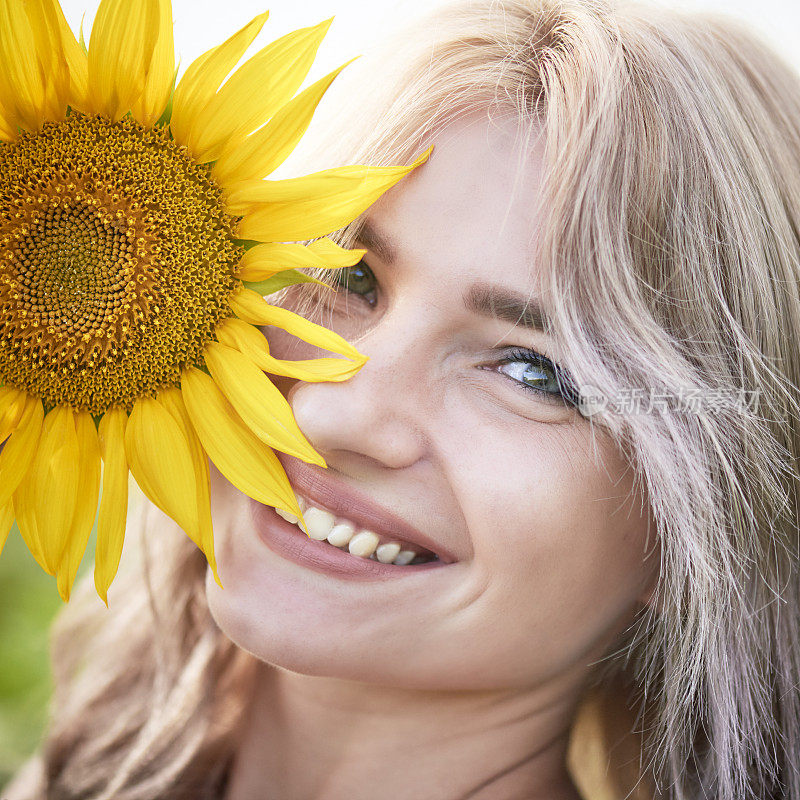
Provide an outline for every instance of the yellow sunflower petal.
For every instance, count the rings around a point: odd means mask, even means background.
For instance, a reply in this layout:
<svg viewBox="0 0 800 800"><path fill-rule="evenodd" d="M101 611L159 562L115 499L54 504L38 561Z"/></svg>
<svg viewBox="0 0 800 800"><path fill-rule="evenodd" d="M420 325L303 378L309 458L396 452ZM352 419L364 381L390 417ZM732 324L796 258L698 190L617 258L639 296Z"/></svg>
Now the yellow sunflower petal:
<svg viewBox="0 0 800 800"><path fill-rule="evenodd" d="M0 138L9 142L16 138L18 125L35 131L45 119L57 120L63 117L67 103L82 109L81 99L85 98L86 68L86 57L75 40L58 3L53 0L40 0L34 3L23 3L13 0L0 9L0 18L4 30L0 31L0 55L7 70L0 75ZM7 57L9 47L16 51L11 61Z"/></svg>
<svg viewBox="0 0 800 800"><path fill-rule="evenodd" d="M0 554L1 554L14 522L14 517L13 502L9 501L4 506L0 506Z"/></svg>
<svg viewBox="0 0 800 800"><path fill-rule="evenodd" d="M332 21L333 17L317 25L304 28L289 33L262 49L235 72L197 116L188 136L187 145L200 161L216 160L228 150L237 147L246 136L261 125L291 99L304 80L313 62L316 52Z"/></svg>
<svg viewBox="0 0 800 800"><path fill-rule="evenodd" d="M39 60L35 37L23 2L19 0L6 0L0 4L0 63L4 66L0 72L0 106L7 124L37 131L46 117L47 109L46 99L47 95Z"/></svg>
<svg viewBox="0 0 800 800"><path fill-rule="evenodd" d="M360 370L363 364L343 359L322 358L318 359L290 361L276 359L270 355L267 341L257 328L233 316L217 326L217 337L220 342L236 349L243 353L263 371L309 382L319 382L328 381L333 382L344 381Z"/></svg>
<svg viewBox="0 0 800 800"><path fill-rule="evenodd" d="M365 210L390 188L429 157L432 145L409 166L391 167L347 166L282 181L258 181L246 182L230 192L227 203L230 213L244 216L239 227L239 234L242 238L260 241L279 241L315 238L342 228Z"/></svg>
<svg viewBox="0 0 800 800"><path fill-rule="evenodd" d="M240 418L211 377L192 366L182 373L182 394L193 425L205 450L220 472L235 486L249 496L266 505L284 508L300 518L302 513L287 477L275 453L255 436Z"/></svg>
<svg viewBox="0 0 800 800"><path fill-rule="evenodd" d="M219 45L206 52L190 64L175 91L170 126L174 139L186 145L189 132L193 129L198 115L215 94L221 83L234 67L261 29L268 17L268 11L257 16L235 34Z"/></svg>
<svg viewBox="0 0 800 800"><path fill-rule="evenodd" d="M323 237L310 242L306 248L324 259L326 268L336 268L354 265L365 255L367 251L363 249L345 249L329 238Z"/></svg>
<svg viewBox="0 0 800 800"><path fill-rule="evenodd" d="M289 404L278 389L251 360L239 351L219 343L210 342L204 352L205 360L212 377L242 419L257 437L272 447L311 463L326 466L325 462L303 435L295 421Z"/></svg>
<svg viewBox="0 0 800 800"><path fill-rule="evenodd" d="M76 427L75 412L67 406L57 406L45 416L36 456L30 468L35 486L35 517L45 563L50 574L56 574L68 544L80 483L80 471L75 467L80 463L81 453Z"/></svg>
<svg viewBox="0 0 800 800"><path fill-rule="evenodd" d="M125 453L125 428L127 420L127 413L118 407L106 412L99 425L99 438L103 463L103 488L99 508L95 554L94 582L98 595L108 605L107 592L118 570L124 541L128 500L128 465Z"/></svg>
<svg viewBox="0 0 800 800"><path fill-rule="evenodd" d="M309 321L291 311L268 304L264 298L251 290L244 288L230 296L229 302L236 316L245 321L259 326L272 325L279 327L313 345L350 358L360 363L366 362L367 358L336 333Z"/></svg>
<svg viewBox="0 0 800 800"><path fill-rule="evenodd" d="M339 382L349 379L362 368L363 363L354 363L341 359L324 358L303 360L279 360L266 355L262 369L271 374L288 377L308 382Z"/></svg>
<svg viewBox="0 0 800 800"><path fill-rule="evenodd" d="M354 265L368 252L362 249L346 250L336 245L329 239L315 241L307 246L298 244L278 243L265 243L254 246L245 253L240 263L237 275L241 280L253 282L263 280L278 272L304 268L320 268L331 269ZM316 244L321 241L329 242L333 247Z"/></svg>
<svg viewBox="0 0 800 800"><path fill-rule="evenodd" d="M142 0L135 2L128 0L102 0L93 23L88 54L88 105L91 112L101 114L116 122L131 109L134 103L143 93L147 84L147 72L150 67L159 33L162 0Z"/></svg>
<svg viewBox="0 0 800 800"><path fill-rule="evenodd" d="M225 150L213 167L213 174L218 183L223 186L246 180L262 178L275 170L295 148L308 127L319 102L334 79L353 59L347 62L310 86L280 108L265 125L236 146Z"/></svg>
<svg viewBox="0 0 800 800"><path fill-rule="evenodd" d="M214 547L212 518L211 513L208 458L194 429L184 403L180 390L176 388L171 388L160 393L159 399L180 426L189 445L194 466L200 527L199 536L201 549L205 555L217 583L222 586L218 575Z"/></svg>
<svg viewBox="0 0 800 800"><path fill-rule="evenodd" d="M247 180L227 186L227 208L231 213L242 214L255 210L262 204L299 203L324 199L326 203L331 201L344 202L349 198L357 199L377 191L383 192L425 159L428 153L424 153L417 161L407 166L376 167L363 165L350 165L337 167L298 177L279 180Z"/></svg>
<svg viewBox="0 0 800 800"><path fill-rule="evenodd" d="M78 444L78 459L73 467L78 477L78 485L75 508L64 553L56 573L58 591L64 602L69 600L70 594L93 527L97 509L100 481L100 451L96 426L90 414L84 411L75 413L74 421Z"/></svg>
<svg viewBox="0 0 800 800"><path fill-rule="evenodd" d="M150 126L158 120L166 107L172 87L175 67L173 26L171 0L159 0L159 12L158 35L147 74L143 93L133 103L131 108L134 118L146 126Z"/></svg>
<svg viewBox="0 0 800 800"><path fill-rule="evenodd" d="M58 119L64 116L70 93L70 80L68 64L65 57L60 26L53 0L42 0L26 4L26 10L36 45L37 56L40 66L45 97L43 110L48 119Z"/></svg>
<svg viewBox="0 0 800 800"><path fill-rule="evenodd" d="M0 505L7 503L29 469L37 453L44 415L41 400L27 396L24 410L16 427L0 453Z"/></svg>
<svg viewBox="0 0 800 800"><path fill-rule="evenodd" d="M7 121L5 117L2 105L0 105L0 141L9 142L16 140L16 127Z"/></svg>
<svg viewBox="0 0 800 800"><path fill-rule="evenodd" d="M83 111L87 111L88 61L87 55L76 39L65 18L59 3L54 1L54 9L56 14L64 56L68 67L70 86L68 103L73 107Z"/></svg>
<svg viewBox="0 0 800 800"><path fill-rule="evenodd" d="M197 545L202 546L198 536L199 518L196 502L196 487L194 469L188 443L179 426L168 411L155 398L143 397L136 402L130 415L125 433L125 450L130 470L141 489L155 504L178 524Z"/></svg>
<svg viewBox="0 0 800 800"><path fill-rule="evenodd" d="M0 387L0 444L5 441L8 437L16 428L23 414L26 404L26 394L11 387Z"/></svg>
<svg viewBox="0 0 800 800"><path fill-rule="evenodd" d="M49 569L46 562L36 518L36 483L34 473L29 470L24 476L13 496L13 504L17 525L24 542L35 559L45 572L54 575L54 571Z"/></svg>

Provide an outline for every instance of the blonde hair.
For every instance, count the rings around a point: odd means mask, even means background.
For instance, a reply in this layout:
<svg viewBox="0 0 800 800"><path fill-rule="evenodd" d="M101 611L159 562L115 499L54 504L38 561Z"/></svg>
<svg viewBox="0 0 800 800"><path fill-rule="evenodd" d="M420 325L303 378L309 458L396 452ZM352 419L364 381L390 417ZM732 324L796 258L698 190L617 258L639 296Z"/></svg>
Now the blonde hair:
<svg viewBox="0 0 800 800"><path fill-rule="evenodd" d="M726 17L588 0L478 0L441 7L349 67L332 87L313 126L320 168L338 163L408 163L437 131L462 114L495 108L518 116L522 130L542 129L546 146L539 257L559 360L579 386L600 386L608 398L635 388L672 393L759 392L757 407L725 407L689 413L673 405L631 415L601 411L589 419L613 434L646 492L662 550L661 574L654 601L593 671L597 686L623 673L636 690L634 699L647 723L641 765L667 799L800 800L800 540L798 536L800 326L800 77L742 24ZM52 800L197 798L235 750L238 718L249 684L249 660L214 626L204 599L204 559L189 542L168 540L151 543L160 553L151 573L151 595L134 580L111 615L88 601L90 586L62 614L55 631L54 664L57 683L52 726L43 749L48 799ZM350 246L358 220L336 237Z"/></svg>

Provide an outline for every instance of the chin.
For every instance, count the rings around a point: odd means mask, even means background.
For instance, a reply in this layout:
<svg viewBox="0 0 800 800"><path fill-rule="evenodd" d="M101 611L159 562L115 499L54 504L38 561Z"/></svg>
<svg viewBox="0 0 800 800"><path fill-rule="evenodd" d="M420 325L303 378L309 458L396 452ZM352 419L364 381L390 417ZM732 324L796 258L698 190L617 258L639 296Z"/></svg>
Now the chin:
<svg viewBox="0 0 800 800"><path fill-rule="evenodd" d="M244 576L230 576L227 580L223 577L224 590L219 587L208 569L206 580L206 594L209 608L213 618L224 635L240 648L261 662L290 671L307 675L371 682L375 680L377 663L374 648L361 648L357 639L346 639L351 646L342 648L343 636L334 632L322 617L311 618L299 609L289 607L278 598L269 599L268 587L253 586Z"/></svg>

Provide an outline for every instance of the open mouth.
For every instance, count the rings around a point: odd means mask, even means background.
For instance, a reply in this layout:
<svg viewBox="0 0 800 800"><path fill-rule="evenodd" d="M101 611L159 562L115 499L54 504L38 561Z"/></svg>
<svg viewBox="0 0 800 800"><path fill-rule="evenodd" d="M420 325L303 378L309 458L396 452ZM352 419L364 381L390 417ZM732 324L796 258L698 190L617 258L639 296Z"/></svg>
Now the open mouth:
<svg viewBox="0 0 800 800"><path fill-rule="evenodd" d="M335 547L358 558L367 559L389 565L402 566L423 564L442 560L439 555L417 544L411 543L390 535L386 535L364 528L344 517L335 514L327 509L314 505L298 494L298 501L303 514L305 526L293 515L276 508L276 513L320 544Z"/></svg>

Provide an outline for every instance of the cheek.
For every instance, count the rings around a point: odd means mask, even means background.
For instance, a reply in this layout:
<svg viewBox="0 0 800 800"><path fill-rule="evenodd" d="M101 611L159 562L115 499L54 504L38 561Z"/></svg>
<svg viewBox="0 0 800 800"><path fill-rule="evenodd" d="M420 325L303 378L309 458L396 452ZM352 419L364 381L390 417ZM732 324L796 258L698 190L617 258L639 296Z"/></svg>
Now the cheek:
<svg viewBox="0 0 800 800"><path fill-rule="evenodd" d="M481 459L461 460L458 478L462 506L474 549L474 565L481 588L480 604L487 619L507 621L509 638L520 640L535 643L530 664L543 657L552 665L601 650L629 623L651 570L644 562L647 521L631 491L624 464L617 461L614 454L598 449L606 462L594 464L591 446L583 447L571 426L527 426L527 446L520 446L520 437L498 438L498 432L472 452L482 453Z"/></svg>
<svg viewBox="0 0 800 800"><path fill-rule="evenodd" d="M265 598L265 583L259 546L252 529L248 499L224 479L216 469L211 467L211 493L216 557L219 576L224 588L219 588L208 569L206 576L206 596L210 612L216 623L225 635L240 647L258 658L264 658L264 653L258 651L264 640L265 633L273 629L276 615L272 606Z"/></svg>
<svg viewBox="0 0 800 800"><path fill-rule="evenodd" d="M239 588L248 576L246 552L249 538L241 533L250 529L247 513L246 498L224 479L214 466L210 465L211 504L214 536L214 546L218 572L225 590L221 593L226 599L236 592L230 592L230 587Z"/></svg>

